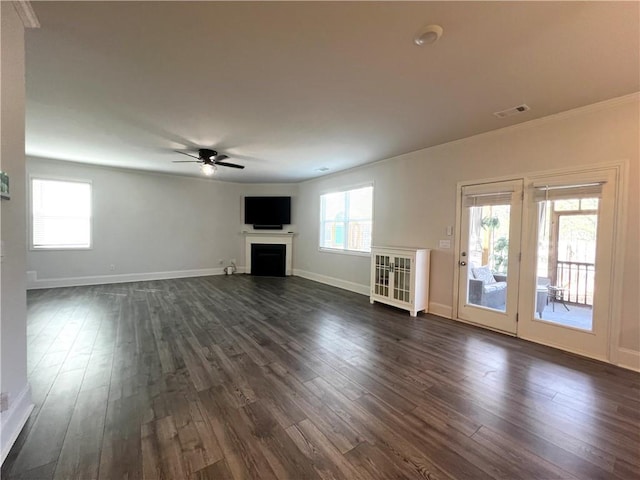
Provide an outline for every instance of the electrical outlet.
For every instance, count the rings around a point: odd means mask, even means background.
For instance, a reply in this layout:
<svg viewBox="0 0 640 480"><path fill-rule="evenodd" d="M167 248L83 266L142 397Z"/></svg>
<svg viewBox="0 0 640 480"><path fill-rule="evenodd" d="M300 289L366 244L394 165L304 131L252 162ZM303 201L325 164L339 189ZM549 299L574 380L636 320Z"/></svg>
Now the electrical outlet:
<svg viewBox="0 0 640 480"><path fill-rule="evenodd" d="M9 397L8 393L1 393L0 396L0 412L3 412L9 409Z"/></svg>
<svg viewBox="0 0 640 480"><path fill-rule="evenodd" d="M111 271L115 271L115 266L114 264L110 264L109 269Z"/></svg>

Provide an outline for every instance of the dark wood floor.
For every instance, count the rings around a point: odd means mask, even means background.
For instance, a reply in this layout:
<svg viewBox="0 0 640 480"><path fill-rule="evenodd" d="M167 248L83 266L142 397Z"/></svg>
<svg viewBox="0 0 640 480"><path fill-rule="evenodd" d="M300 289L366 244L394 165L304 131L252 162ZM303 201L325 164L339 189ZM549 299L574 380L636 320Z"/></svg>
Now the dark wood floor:
<svg viewBox="0 0 640 480"><path fill-rule="evenodd" d="M197 478L362 479L422 478L584 479L639 478L640 375L511 338L424 314L413 320L407 313L367 302L369 298L298 278L266 278L237 275L35 291L29 293L28 336L29 370L36 408L2 468L2 478L123 479Z"/></svg>

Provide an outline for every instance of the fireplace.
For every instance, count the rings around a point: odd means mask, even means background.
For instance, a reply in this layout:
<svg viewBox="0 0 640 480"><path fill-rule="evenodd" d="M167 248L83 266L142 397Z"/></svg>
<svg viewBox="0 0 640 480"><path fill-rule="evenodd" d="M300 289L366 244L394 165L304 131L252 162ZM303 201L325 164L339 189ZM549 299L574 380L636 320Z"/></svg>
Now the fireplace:
<svg viewBox="0 0 640 480"><path fill-rule="evenodd" d="M251 246L251 274L263 276L285 276L286 270L286 244L265 244L253 243Z"/></svg>
<svg viewBox="0 0 640 480"><path fill-rule="evenodd" d="M258 250L263 249L272 245L276 245L281 252L284 247L285 269L284 274L278 273L275 275L292 275L293 271L292 260L292 245L293 233L269 232L243 232L245 239L245 273L260 275L274 275L272 274L258 273L253 269L254 253L253 245L259 245ZM264 260L268 262L275 261L275 256L280 254L274 252L266 252ZM262 270L260 266L258 272Z"/></svg>

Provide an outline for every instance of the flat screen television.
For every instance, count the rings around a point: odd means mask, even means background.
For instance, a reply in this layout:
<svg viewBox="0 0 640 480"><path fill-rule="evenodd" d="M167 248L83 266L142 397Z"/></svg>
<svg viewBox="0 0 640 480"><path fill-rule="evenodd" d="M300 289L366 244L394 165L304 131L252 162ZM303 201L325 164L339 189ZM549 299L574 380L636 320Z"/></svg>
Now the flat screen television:
<svg viewBox="0 0 640 480"><path fill-rule="evenodd" d="M245 197L245 224L249 224L258 229L282 229L283 225L291 224L291 197L265 196L267 197Z"/></svg>

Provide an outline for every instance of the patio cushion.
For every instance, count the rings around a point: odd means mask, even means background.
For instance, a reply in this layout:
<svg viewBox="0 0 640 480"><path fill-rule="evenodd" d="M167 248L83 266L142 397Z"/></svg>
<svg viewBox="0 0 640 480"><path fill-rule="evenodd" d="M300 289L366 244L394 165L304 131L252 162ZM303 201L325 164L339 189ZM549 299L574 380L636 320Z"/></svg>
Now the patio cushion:
<svg viewBox="0 0 640 480"><path fill-rule="evenodd" d="M497 283L488 265L480 267L472 268L472 272L475 279L482 281L483 285L487 285Z"/></svg>
<svg viewBox="0 0 640 480"><path fill-rule="evenodd" d="M505 282L496 282L489 284L485 284L483 285L483 289L485 293L502 290L506 288L507 283Z"/></svg>

